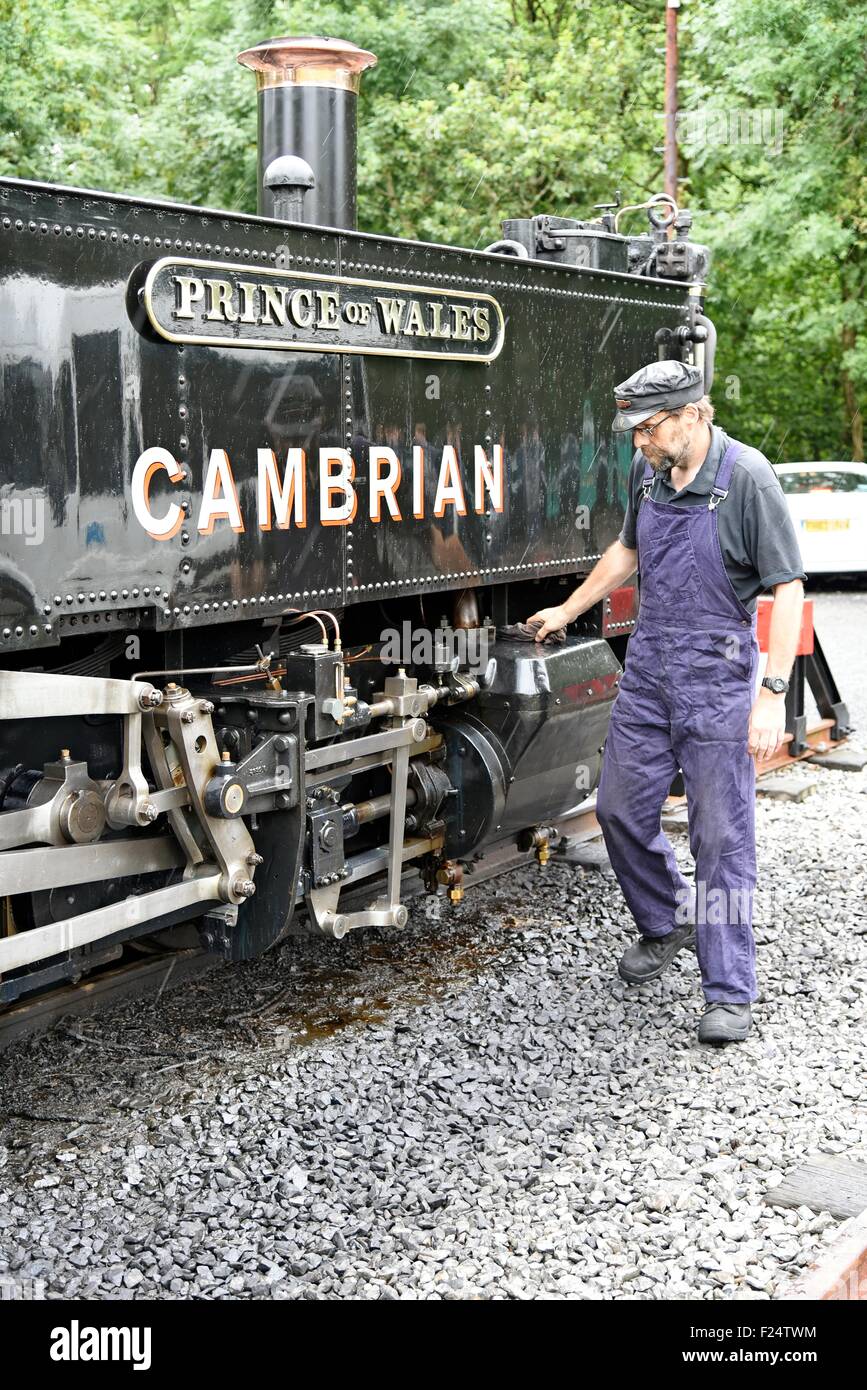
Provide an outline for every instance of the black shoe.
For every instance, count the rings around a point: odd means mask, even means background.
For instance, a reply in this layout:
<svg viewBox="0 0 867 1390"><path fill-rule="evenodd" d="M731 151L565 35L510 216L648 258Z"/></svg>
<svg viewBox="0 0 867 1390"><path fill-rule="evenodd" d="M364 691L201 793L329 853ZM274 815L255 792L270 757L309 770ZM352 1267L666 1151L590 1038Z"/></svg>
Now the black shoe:
<svg viewBox="0 0 867 1390"><path fill-rule="evenodd" d="M695 947L695 927L690 924L674 928L662 937L643 937L623 954L618 965L619 974L626 982L638 984L653 980L661 976L681 949Z"/></svg>
<svg viewBox="0 0 867 1390"><path fill-rule="evenodd" d="M703 1043L722 1044L745 1040L751 1028L751 1007L749 1003L742 1004L719 1002L707 1003L698 1027L698 1040Z"/></svg>

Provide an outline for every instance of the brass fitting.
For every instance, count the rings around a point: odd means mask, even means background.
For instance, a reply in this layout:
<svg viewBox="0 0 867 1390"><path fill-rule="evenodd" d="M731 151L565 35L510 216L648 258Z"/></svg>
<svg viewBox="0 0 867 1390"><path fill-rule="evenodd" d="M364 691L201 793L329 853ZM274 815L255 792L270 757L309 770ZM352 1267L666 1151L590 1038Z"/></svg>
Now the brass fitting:
<svg viewBox="0 0 867 1390"><path fill-rule="evenodd" d="M550 843L551 833L548 828L540 826L523 832L519 840L519 847L525 851L534 850L537 861L542 867L549 863L551 852Z"/></svg>
<svg viewBox="0 0 867 1390"><path fill-rule="evenodd" d="M436 883L441 887L445 887L447 891L447 897L451 903L456 904L462 901L464 894L462 883L463 879L463 866L455 861L446 861L436 870Z"/></svg>

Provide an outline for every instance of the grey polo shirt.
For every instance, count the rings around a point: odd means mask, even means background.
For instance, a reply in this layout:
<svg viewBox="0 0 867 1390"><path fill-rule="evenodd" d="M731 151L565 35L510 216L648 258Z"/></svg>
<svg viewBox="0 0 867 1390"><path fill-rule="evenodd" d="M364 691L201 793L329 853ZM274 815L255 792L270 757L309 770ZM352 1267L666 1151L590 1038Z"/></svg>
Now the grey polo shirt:
<svg viewBox="0 0 867 1390"><path fill-rule="evenodd" d="M749 611L755 610L758 594L778 584L805 577L798 540L778 477L768 460L757 450L746 445L735 463L728 494L716 509L720 545L726 572L739 599ZM676 506L707 505L719 464L728 446L733 442L718 426L711 425L712 442L700 470L688 486L678 493L668 479L655 474L650 495L654 502ZM637 549L636 523L646 459L639 449L630 467L627 508L619 539L626 548Z"/></svg>

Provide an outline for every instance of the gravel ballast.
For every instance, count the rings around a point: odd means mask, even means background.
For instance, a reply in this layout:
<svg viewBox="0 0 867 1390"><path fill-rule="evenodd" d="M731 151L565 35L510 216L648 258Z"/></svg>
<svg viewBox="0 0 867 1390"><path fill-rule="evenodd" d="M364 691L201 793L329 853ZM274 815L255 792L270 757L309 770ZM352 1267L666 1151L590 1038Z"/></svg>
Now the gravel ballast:
<svg viewBox="0 0 867 1390"><path fill-rule="evenodd" d="M757 928L760 999L749 1041L722 1050L699 1046L694 1033L702 1002L695 956L685 951L661 980L636 989L616 977L616 958L632 939L631 924L611 872L532 863L473 891L455 909L439 898L416 901L405 933L359 933L342 941L299 938L250 966L218 968L203 978L65 1025L0 1055L0 1293L65 1298L445 1298L768 1299L780 1294L840 1228L828 1214L776 1208L766 1199L788 1170L815 1154L867 1155L867 911L863 846L867 775L809 768L816 787L801 804L758 799L759 886ZM690 864L685 832L671 831L682 864Z"/></svg>

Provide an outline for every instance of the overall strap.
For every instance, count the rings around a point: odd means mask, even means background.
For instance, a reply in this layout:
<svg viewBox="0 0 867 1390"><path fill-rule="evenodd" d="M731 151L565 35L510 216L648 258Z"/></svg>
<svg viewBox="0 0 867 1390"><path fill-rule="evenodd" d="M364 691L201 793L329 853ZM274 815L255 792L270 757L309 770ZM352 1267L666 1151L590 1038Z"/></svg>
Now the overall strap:
<svg viewBox="0 0 867 1390"><path fill-rule="evenodd" d="M735 462L745 446L737 441L733 441L724 453L718 468L708 505L708 510L713 510L727 497Z"/></svg>
<svg viewBox="0 0 867 1390"><path fill-rule="evenodd" d="M645 461L645 468L642 480L642 499L648 499L652 486L654 475L652 467L649 461Z"/></svg>

